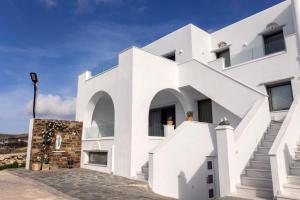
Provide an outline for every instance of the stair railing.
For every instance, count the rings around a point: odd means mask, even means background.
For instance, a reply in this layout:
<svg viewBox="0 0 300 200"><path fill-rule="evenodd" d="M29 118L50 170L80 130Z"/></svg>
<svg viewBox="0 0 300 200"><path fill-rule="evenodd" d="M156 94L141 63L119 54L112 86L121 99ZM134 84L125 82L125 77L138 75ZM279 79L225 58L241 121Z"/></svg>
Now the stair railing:
<svg viewBox="0 0 300 200"><path fill-rule="evenodd" d="M284 121L274 142L269 153L271 165L273 185L273 190L275 195L281 194L283 190L283 185L286 181L289 173L289 167L291 163L294 156L295 150L296 142L299 138L300 134L300 94L294 100L292 105Z"/></svg>

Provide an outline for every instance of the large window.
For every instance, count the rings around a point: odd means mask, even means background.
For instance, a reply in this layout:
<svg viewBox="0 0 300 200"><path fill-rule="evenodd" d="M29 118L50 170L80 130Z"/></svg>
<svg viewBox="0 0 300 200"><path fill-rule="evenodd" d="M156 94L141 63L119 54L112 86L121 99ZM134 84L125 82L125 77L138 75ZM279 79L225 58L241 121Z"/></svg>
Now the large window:
<svg viewBox="0 0 300 200"><path fill-rule="evenodd" d="M290 81L286 83L284 83L268 86L267 87L269 97L270 107L271 111L285 110L289 109L293 101L293 95Z"/></svg>
<svg viewBox="0 0 300 200"><path fill-rule="evenodd" d="M88 163L91 164L97 164L107 166L107 156L108 152L88 152L89 158Z"/></svg>
<svg viewBox="0 0 300 200"><path fill-rule="evenodd" d="M224 50L217 52L216 53L217 60L219 58L224 58L225 62L225 67L227 67L231 66L230 53L230 52L229 48Z"/></svg>
<svg viewBox="0 0 300 200"><path fill-rule="evenodd" d="M162 126L167 124L167 120L170 116L171 117L175 125L176 120L175 111L175 105L173 105L171 106L153 109L150 109L149 116L149 136L158 136L163 137L164 135L164 127Z"/></svg>
<svg viewBox="0 0 300 200"><path fill-rule="evenodd" d="M279 31L271 34L265 35L263 36L264 40L265 55L267 55L271 54L285 50L285 45L283 31L281 30Z"/></svg>

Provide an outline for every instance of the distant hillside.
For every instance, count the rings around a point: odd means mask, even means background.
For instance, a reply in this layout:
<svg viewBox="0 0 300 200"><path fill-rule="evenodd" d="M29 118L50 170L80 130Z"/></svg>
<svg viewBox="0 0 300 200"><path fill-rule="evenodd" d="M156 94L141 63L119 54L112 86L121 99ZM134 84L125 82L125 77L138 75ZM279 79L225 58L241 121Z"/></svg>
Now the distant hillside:
<svg viewBox="0 0 300 200"><path fill-rule="evenodd" d="M29 135L26 133L16 134L12 134L0 133L0 137L1 139L4 138L14 138L25 137Z"/></svg>

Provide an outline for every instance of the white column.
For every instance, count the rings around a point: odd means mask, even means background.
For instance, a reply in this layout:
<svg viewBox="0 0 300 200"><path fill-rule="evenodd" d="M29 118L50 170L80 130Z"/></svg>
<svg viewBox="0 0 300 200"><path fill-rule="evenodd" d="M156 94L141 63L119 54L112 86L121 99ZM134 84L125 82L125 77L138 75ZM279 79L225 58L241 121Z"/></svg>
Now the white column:
<svg viewBox="0 0 300 200"><path fill-rule="evenodd" d="M220 196L222 197L230 195L230 194L236 190L235 187L235 163L236 165L234 154L234 132L232 127L230 126L219 126L216 128L217 144L217 152L219 176L220 190Z"/></svg>
<svg viewBox="0 0 300 200"><path fill-rule="evenodd" d="M300 0L292 0L294 11L294 19L295 29L297 37L298 49L298 59L300 59Z"/></svg>
<svg viewBox="0 0 300 200"><path fill-rule="evenodd" d="M164 133L165 137L167 137L174 133L174 125L164 125Z"/></svg>
<svg viewBox="0 0 300 200"><path fill-rule="evenodd" d="M28 139L27 151L26 158L26 164L25 169L28 170L30 169L30 164L31 154L32 140L33 128L34 120L33 118L31 119L30 120L29 124Z"/></svg>

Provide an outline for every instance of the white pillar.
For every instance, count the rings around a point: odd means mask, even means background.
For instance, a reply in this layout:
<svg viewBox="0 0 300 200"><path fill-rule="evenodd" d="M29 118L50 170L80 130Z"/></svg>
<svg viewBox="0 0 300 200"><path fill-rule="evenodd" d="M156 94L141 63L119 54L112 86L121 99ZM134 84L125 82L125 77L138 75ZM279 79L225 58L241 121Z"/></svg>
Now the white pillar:
<svg viewBox="0 0 300 200"><path fill-rule="evenodd" d="M31 155L32 141L32 137L33 131L32 133L33 129L34 119L32 119L34 118L30 119L29 125L28 138L27 149L26 160L26 164L25 168L26 170L30 170L30 163Z"/></svg>
<svg viewBox="0 0 300 200"><path fill-rule="evenodd" d="M294 11L294 19L295 29L297 37L298 49L298 59L300 59L300 0L292 0Z"/></svg>
<svg viewBox="0 0 300 200"><path fill-rule="evenodd" d="M164 125L164 133L165 137L167 137L174 133L174 125Z"/></svg>
<svg viewBox="0 0 300 200"><path fill-rule="evenodd" d="M220 197L224 197L229 195L236 190L235 185L235 166L236 164L234 154L234 132L232 127L230 126L219 126L216 128L217 144L217 151L218 165L219 173L220 193Z"/></svg>

